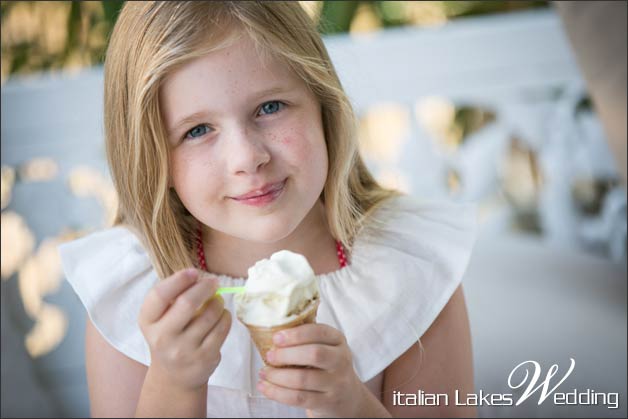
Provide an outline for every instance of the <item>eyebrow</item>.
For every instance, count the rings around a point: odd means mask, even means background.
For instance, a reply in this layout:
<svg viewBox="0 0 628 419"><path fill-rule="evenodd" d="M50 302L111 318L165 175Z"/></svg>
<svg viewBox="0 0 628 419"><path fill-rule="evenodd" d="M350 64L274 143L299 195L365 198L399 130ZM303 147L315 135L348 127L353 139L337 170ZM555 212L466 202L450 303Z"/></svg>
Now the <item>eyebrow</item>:
<svg viewBox="0 0 628 419"><path fill-rule="evenodd" d="M168 135L172 136L177 131L182 127L190 123L203 118L207 117L211 113L204 111L199 111L186 116L178 121L172 128L168 130ZM292 90L292 86L288 87L282 86L277 86L257 92L250 96L246 101L256 101L266 96L280 93L284 93L290 90Z"/></svg>

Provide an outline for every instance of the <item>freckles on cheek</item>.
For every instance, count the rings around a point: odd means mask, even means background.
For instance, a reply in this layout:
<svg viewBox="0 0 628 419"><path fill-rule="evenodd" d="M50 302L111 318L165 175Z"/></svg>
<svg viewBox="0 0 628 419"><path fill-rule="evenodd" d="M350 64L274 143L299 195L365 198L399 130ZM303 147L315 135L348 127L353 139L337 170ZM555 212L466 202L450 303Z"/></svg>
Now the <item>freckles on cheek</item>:
<svg viewBox="0 0 628 419"><path fill-rule="evenodd" d="M290 134L280 134L278 135L274 135L273 138L274 141L282 146L289 147L294 143L294 136Z"/></svg>
<svg viewBox="0 0 628 419"><path fill-rule="evenodd" d="M282 135L277 137L277 143L279 144L281 152L289 155L296 160L300 160L312 157L311 153L313 152L312 144L309 143L306 138L302 138L297 135Z"/></svg>

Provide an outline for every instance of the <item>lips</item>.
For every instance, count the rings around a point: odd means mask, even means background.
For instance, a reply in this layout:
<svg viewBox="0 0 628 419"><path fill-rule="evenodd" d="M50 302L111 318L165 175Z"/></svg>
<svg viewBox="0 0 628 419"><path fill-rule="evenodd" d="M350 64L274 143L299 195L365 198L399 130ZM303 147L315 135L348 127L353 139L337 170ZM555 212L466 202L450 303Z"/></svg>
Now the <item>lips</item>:
<svg viewBox="0 0 628 419"><path fill-rule="evenodd" d="M262 196L265 195L270 194L277 191L282 189L286 181L286 179L279 182L271 183L267 184L260 188L251 191L245 194L239 196L231 197L232 199L240 201Z"/></svg>

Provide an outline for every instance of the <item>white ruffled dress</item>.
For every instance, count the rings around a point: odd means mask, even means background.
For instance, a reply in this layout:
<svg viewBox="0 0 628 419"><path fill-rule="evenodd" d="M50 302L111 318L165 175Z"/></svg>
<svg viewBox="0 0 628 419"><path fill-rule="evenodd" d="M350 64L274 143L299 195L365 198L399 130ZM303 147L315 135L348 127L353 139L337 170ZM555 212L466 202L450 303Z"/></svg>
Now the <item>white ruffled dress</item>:
<svg viewBox="0 0 628 419"><path fill-rule="evenodd" d="M378 208L371 218L379 221L367 224L356 238L348 266L330 273L317 275L321 298L316 322L327 324L343 332L352 351L355 370L358 376L372 391L379 392L384 370L422 336L436 318L460 283L469 260L476 232L475 209L473 205L438 202L422 202L410 195L391 199ZM158 280L148 255L135 235L124 227L114 227L62 245L60 251L66 277L83 303L92 322L108 342L121 353L145 365L150 365L150 352L137 323L138 314L145 295ZM305 417L305 410L281 404L263 397L256 389L257 375L263 364L245 326L234 317L231 329L221 351L221 362L208 380L207 417ZM246 279L217 275L222 286L240 286ZM225 307L235 314L233 295L224 295Z"/></svg>

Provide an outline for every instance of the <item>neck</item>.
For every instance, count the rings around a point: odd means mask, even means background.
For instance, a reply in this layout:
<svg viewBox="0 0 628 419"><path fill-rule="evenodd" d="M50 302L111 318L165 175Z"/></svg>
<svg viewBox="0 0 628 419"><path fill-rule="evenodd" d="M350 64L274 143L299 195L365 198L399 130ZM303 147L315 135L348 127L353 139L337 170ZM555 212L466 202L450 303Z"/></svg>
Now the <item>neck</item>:
<svg viewBox="0 0 628 419"><path fill-rule="evenodd" d="M270 257L274 252L285 249L304 255L317 275L340 269L336 252L335 241L329 230L322 201L318 201L295 230L285 238L273 243L261 243L248 241L203 227L204 246L207 262L207 267L210 272L236 277L246 278L248 269L259 260Z"/></svg>

